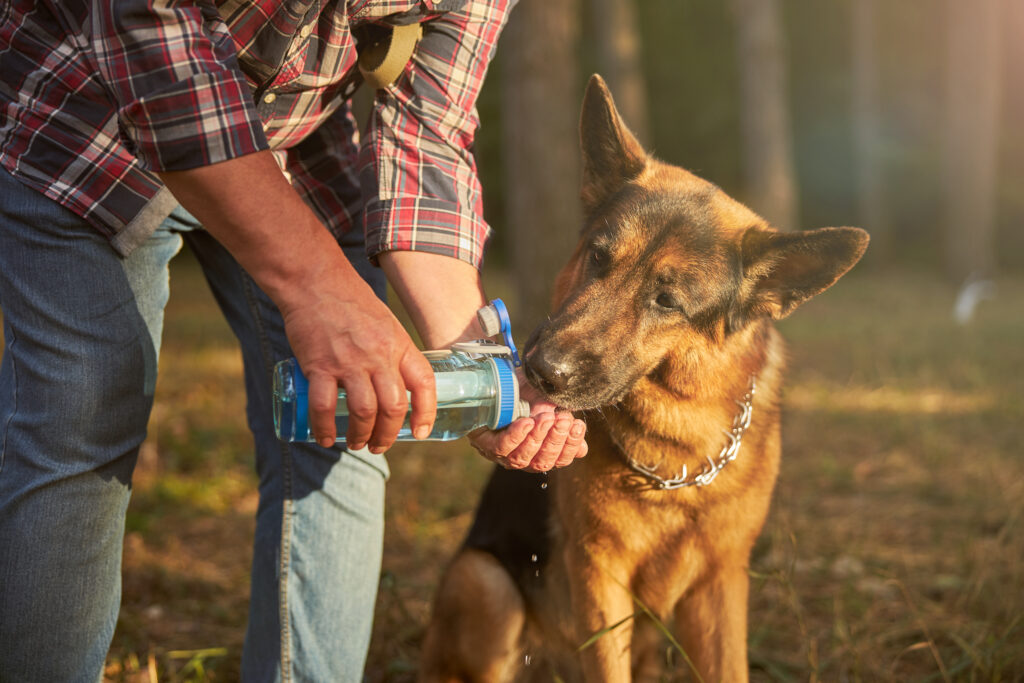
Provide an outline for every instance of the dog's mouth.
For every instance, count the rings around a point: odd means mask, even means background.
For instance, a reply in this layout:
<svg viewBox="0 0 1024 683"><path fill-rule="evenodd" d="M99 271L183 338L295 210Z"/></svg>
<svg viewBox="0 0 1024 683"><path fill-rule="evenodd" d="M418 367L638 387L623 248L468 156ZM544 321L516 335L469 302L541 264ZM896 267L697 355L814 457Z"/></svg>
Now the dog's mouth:
<svg viewBox="0 0 1024 683"><path fill-rule="evenodd" d="M616 404L628 393L630 383L614 382L608 378L607 373L593 363L582 362L572 362L564 359L558 362L552 361L549 356L541 353L535 347L529 349L525 355L523 365L524 373L530 384L544 395L546 399L559 406L574 411L594 410Z"/></svg>
<svg viewBox="0 0 1024 683"><path fill-rule="evenodd" d="M524 366L524 373L527 379L532 386L544 394L546 398L551 399L559 392L551 379L546 378L541 375L527 362Z"/></svg>
<svg viewBox="0 0 1024 683"><path fill-rule="evenodd" d="M615 404L622 398L610 394L606 397L587 396L570 392L553 393L531 381L531 384L541 392L546 400L565 410L576 412L596 410Z"/></svg>

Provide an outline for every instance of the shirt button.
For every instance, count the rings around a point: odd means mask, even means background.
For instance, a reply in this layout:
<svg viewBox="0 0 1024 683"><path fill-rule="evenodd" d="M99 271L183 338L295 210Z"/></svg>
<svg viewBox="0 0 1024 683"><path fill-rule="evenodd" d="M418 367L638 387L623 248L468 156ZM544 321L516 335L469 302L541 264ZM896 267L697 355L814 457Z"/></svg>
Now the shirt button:
<svg viewBox="0 0 1024 683"><path fill-rule="evenodd" d="M263 101L267 104L272 104L276 99L276 95L273 93L268 93L264 96Z"/></svg>
<svg viewBox="0 0 1024 683"><path fill-rule="evenodd" d="M311 24L307 24L302 26L300 30L300 35L303 39L308 38L312 30Z"/></svg>

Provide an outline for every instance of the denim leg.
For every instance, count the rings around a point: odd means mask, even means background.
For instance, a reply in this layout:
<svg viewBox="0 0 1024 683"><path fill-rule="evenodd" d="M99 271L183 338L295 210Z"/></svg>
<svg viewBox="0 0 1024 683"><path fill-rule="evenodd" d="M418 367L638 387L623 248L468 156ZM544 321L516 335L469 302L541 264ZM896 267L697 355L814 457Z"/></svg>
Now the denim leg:
<svg viewBox="0 0 1024 683"><path fill-rule="evenodd" d="M388 471L385 458L365 450L355 452L280 442L274 437L271 404L271 369L276 362L292 355L278 310L224 249L205 232L186 233L185 240L195 253L228 320L241 343L248 400L247 417L254 436L260 493L253 563L249 621L243 657L244 681L361 681L369 639L380 569L383 533L384 489ZM385 290L383 275L365 261L361 244L346 245L348 257L382 298Z"/></svg>
<svg viewBox="0 0 1024 683"><path fill-rule="evenodd" d="M145 259L166 259L173 250L163 243L138 249L126 263L119 258L104 239L80 218L0 170L0 307L3 311L5 348L0 369L0 679L15 681L99 681L118 615L124 517L139 446L144 439L156 374L155 333L165 293L146 291L143 298L156 308L141 313L133 287L147 289L135 275L152 269Z"/></svg>

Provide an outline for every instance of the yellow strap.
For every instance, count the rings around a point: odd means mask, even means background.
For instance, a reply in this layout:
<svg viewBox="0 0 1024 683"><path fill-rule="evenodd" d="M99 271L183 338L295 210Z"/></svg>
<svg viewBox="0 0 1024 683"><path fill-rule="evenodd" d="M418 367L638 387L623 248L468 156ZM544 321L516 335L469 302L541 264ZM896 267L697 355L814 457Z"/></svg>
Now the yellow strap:
<svg viewBox="0 0 1024 683"><path fill-rule="evenodd" d="M406 25L394 26L387 36L360 52L358 62L359 69L366 83L375 90L389 87L403 72L422 34L422 27L418 22Z"/></svg>

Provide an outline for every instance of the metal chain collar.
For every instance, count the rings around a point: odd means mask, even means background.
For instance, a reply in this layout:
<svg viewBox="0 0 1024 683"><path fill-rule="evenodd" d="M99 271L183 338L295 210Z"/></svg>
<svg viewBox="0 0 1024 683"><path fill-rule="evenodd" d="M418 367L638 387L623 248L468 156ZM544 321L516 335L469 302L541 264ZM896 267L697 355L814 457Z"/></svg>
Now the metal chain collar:
<svg viewBox="0 0 1024 683"><path fill-rule="evenodd" d="M740 412L735 416L730 430L722 430L728 439L716 460L706 455L707 463L699 473L688 479L688 472L685 463L680 474L673 478L666 479L655 473L659 465L648 465L637 462L631 456L627 456L627 464L631 469L652 482L656 490L669 490L695 486L699 487L709 485L727 464L731 462L737 457L744 434L751 422L753 397L755 393L755 377L751 375L749 389L742 399L734 401L740 408Z"/></svg>

